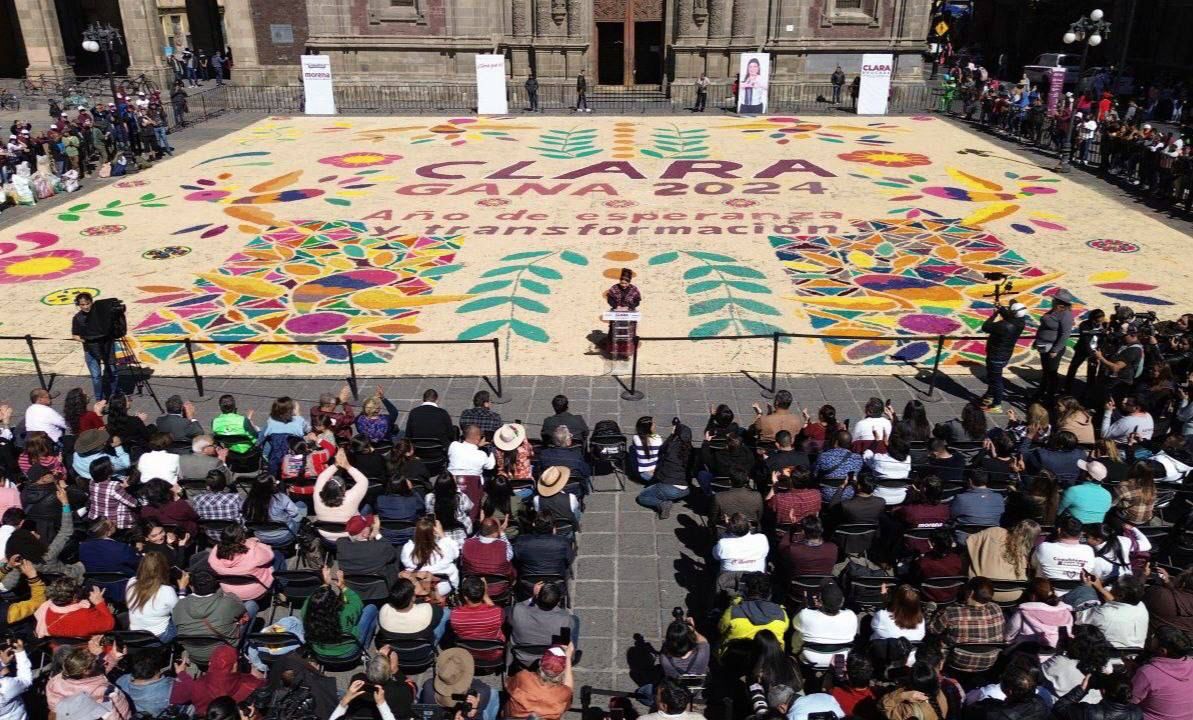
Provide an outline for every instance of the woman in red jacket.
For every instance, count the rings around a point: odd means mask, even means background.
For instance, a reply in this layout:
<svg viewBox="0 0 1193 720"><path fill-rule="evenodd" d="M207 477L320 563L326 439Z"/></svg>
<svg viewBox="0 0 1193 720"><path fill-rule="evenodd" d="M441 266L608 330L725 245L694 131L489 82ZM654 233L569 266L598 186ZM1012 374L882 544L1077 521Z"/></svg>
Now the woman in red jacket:
<svg viewBox="0 0 1193 720"><path fill-rule="evenodd" d="M219 697L228 696L241 703L264 683L264 679L249 673L237 672L237 652L232 646L224 645L213 650L206 673L196 680L186 671L188 663L185 653L174 665L177 678L170 695L170 703L176 705L193 704L197 716L204 717L211 702Z"/></svg>
<svg viewBox="0 0 1193 720"><path fill-rule="evenodd" d="M95 586L91 588L87 599L83 599L79 582L68 576L56 579L47 589L48 600L35 611L37 637L55 637L86 638L111 631L115 626L115 620L103 597L103 591Z"/></svg>

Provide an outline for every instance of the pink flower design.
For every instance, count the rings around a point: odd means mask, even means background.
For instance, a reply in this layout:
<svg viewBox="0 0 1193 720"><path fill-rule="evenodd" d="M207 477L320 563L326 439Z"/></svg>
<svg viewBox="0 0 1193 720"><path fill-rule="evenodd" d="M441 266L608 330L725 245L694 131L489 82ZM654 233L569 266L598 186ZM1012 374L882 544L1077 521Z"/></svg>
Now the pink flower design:
<svg viewBox="0 0 1193 720"><path fill-rule="evenodd" d="M91 257L78 250L66 249L56 249L0 258L0 284L12 284L25 282L57 279L95 268L101 263L97 258Z"/></svg>
<svg viewBox="0 0 1193 720"><path fill-rule="evenodd" d="M121 188L132 188L145 186L149 184L147 180L126 180L115 183L115 186Z"/></svg>
<svg viewBox="0 0 1193 720"><path fill-rule="evenodd" d="M484 198L476 201L476 205L484 207L499 207L507 205L511 202L507 199L501 198Z"/></svg>
<svg viewBox="0 0 1193 720"><path fill-rule="evenodd" d="M740 198L732 198L724 201L724 205L736 208L742 208L751 207L757 205L758 201L750 199Z"/></svg>
<svg viewBox="0 0 1193 720"><path fill-rule="evenodd" d="M371 151L356 151L334 156L318 159L319 163L341 168L352 169L390 164L402 159L402 156Z"/></svg>
<svg viewBox="0 0 1193 720"><path fill-rule="evenodd" d="M606 207L615 208L625 208L637 206L639 204L634 201L626 199L610 199L603 202Z"/></svg>

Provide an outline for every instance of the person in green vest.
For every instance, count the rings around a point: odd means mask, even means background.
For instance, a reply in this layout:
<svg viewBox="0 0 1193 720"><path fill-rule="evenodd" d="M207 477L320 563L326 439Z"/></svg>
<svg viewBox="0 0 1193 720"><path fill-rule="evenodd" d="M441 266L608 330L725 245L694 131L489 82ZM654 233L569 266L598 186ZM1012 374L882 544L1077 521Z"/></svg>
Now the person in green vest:
<svg viewBox="0 0 1193 720"><path fill-rule="evenodd" d="M256 436L258 431L251 421L253 410L249 411L247 416L238 414L234 396L226 394L221 396L219 400L220 414L212 421L212 433L218 438L226 439L244 437L243 441L238 440L227 445L228 449L235 453L246 453L254 446Z"/></svg>

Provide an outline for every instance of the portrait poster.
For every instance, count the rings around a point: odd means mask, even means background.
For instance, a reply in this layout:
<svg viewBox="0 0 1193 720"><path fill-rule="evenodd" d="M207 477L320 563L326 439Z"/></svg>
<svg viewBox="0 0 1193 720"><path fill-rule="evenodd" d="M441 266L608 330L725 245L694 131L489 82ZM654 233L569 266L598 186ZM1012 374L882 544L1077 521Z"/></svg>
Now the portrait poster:
<svg viewBox="0 0 1193 720"><path fill-rule="evenodd" d="M764 53L743 53L741 57L738 77L739 85L737 101L737 113L745 115L765 114L767 110L769 78L769 55Z"/></svg>

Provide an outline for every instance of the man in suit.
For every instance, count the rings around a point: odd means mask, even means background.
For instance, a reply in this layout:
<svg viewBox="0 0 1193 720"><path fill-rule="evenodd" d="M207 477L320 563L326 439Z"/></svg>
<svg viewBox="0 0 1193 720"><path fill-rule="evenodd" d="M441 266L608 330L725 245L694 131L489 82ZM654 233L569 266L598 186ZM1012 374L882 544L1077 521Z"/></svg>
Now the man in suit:
<svg viewBox="0 0 1193 720"><path fill-rule="evenodd" d="M206 478L209 472L213 470L222 470L230 478L230 474L221 455L226 456L227 452L216 447L213 438L209 435L202 434L195 437L192 441L190 454L182 454L179 458L179 480L197 480Z"/></svg>
<svg viewBox="0 0 1193 720"><path fill-rule="evenodd" d="M449 413L437 405L438 393L433 389L427 389L423 394L423 400L422 404L412 409L408 414L405 434L407 439L435 439L441 441L445 450L455 438L455 426Z"/></svg>
<svg viewBox="0 0 1193 720"><path fill-rule="evenodd" d="M556 428L562 425L567 427L574 439L582 445L588 435L589 429L582 416L569 413L569 399L563 394L553 397L552 406L555 414L545 419L542 425L542 438L545 443L552 442Z"/></svg>
<svg viewBox="0 0 1193 720"><path fill-rule="evenodd" d="M195 411L192 403L186 402L178 395L171 395L165 402L166 414L156 419L155 425L158 432L169 433L176 444L192 440L205 432L202 426L194 417Z"/></svg>
<svg viewBox="0 0 1193 720"><path fill-rule="evenodd" d="M569 468L572 476L578 479L589 479L592 474L591 468L584 458L582 449L573 445L573 436L567 425L557 425L551 437L551 446L540 450L540 461L543 468L558 466L564 466Z"/></svg>

